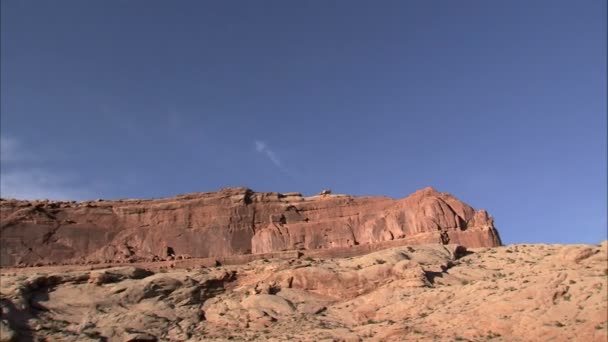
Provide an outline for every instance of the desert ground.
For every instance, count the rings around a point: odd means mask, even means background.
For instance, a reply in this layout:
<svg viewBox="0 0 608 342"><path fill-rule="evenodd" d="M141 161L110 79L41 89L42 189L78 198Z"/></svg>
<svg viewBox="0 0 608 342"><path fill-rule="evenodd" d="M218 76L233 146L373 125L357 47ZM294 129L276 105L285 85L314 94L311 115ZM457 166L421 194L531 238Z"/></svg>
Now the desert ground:
<svg viewBox="0 0 608 342"><path fill-rule="evenodd" d="M122 265L3 268L0 283L1 309L0 334L3 341L412 341L607 341L608 334L608 241L596 245L561 245L523 244L489 248L466 249L456 245L435 245L400 246L351 257L332 257L330 253L321 258L306 257L262 259L239 265L198 266L195 258L186 267L177 263L155 263Z"/></svg>

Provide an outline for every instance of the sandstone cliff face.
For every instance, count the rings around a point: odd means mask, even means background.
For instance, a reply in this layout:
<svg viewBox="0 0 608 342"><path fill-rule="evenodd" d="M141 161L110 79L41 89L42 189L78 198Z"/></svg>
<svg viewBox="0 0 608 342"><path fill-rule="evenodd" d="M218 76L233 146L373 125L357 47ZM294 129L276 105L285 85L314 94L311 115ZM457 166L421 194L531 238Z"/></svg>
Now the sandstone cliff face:
<svg viewBox="0 0 608 342"><path fill-rule="evenodd" d="M456 243L469 247L484 247L499 246L501 242L491 217L483 210L477 211L450 195L427 188L399 200L382 197L359 197L327 194L305 198L297 193L258 193L245 188L229 188L217 192L189 194L165 199L76 202L60 202L4 200L0 201L1 236L0 264L4 266L64 263L105 262L125 262L143 260L154 260L176 257L217 257L298 249L320 249L368 244L391 240L404 239L413 244L430 243Z"/></svg>

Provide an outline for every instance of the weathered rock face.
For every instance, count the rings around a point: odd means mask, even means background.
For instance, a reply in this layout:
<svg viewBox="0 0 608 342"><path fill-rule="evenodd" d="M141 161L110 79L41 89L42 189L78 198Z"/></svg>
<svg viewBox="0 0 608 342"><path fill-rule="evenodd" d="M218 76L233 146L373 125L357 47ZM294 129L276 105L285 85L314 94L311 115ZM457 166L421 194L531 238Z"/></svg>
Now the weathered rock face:
<svg viewBox="0 0 608 342"><path fill-rule="evenodd" d="M74 265L0 270L0 341L298 341L504 341L608 341L608 240L599 245L516 245L468 250L461 246L436 244L392 247L371 252L361 251L363 244L349 250L358 252L347 257L332 254L336 249L283 253L300 255L259 259L251 262L217 267L185 267L176 261L161 263L148 262L119 267ZM303 257L316 252L329 253L322 257ZM176 264L166 269L159 264Z"/></svg>
<svg viewBox="0 0 608 342"><path fill-rule="evenodd" d="M491 218L484 210L477 211L450 195L426 188L400 200L383 197L360 197L326 194L304 198L300 193L258 193L245 188L229 188L217 192L189 194L166 199L71 202L0 200L1 236L1 265L101 262L118 262L162 259L181 256L198 257L215 257L298 249L317 249L368 244L403 238L412 244L431 243L455 243L470 247L490 247L502 244Z"/></svg>

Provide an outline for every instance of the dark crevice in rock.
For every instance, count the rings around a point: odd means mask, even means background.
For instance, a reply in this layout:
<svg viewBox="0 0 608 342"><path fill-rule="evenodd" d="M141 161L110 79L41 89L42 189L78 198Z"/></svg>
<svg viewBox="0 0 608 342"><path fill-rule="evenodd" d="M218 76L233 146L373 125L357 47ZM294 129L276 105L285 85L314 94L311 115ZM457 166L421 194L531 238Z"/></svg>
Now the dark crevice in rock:
<svg viewBox="0 0 608 342"><path fill-rule="evenodd" d="M51 241L51 239L61 227L62 226L58 223L56 223L54 227L50 229L47 233L45 233L42 239L42 244L47 244L55 241Z"/></svg>
<svg viewBox="0 0 608 342"><path fill-rule="evenodd" d="M176 254L173 248L171 247L167 247L166 254L167 257L175 257L176 255Z"/></svg>
<svg viewBox="0 0 608 342"><path fill-rule="evenodd" d="M255 192L250 189L246 189L245 192L244 198L244 202L247 206L248 205L252 203L253 203L253 197L255 193Z"/></svg>

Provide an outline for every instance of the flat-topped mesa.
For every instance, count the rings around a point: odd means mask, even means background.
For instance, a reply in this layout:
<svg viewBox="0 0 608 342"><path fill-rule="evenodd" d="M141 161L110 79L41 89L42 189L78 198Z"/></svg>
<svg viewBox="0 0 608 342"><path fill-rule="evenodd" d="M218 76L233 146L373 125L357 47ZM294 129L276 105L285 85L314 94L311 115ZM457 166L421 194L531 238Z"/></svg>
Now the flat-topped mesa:
<svg viewBox="0 0 608 342"><path fill-rule="evenodd" d="M501 245L501 241L492 219L484 210L477 211L448 194L429 188L422 189L405 198L397 200L385 197L359 197L326 193L305 198L299 193L255 192L247 188L229 188L214 192L187 194L169 198L153 199L100 200L83 202L65 201L29 201L0 199L1 241L0 262L1 266L73 263L125 262L167 259L177 257L216 257L299 249L314 249L350 246L402 239L405 244L442 243L456 243L469 247L488 247Z"/></svg>

